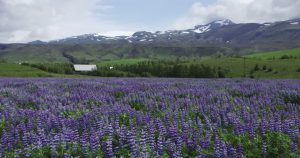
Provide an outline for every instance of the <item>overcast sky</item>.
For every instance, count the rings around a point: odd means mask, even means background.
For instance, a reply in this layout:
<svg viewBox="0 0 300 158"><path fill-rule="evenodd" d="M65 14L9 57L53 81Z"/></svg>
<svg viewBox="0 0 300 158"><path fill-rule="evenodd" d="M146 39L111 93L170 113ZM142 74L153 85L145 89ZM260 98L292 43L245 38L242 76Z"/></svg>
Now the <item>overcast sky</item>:
<svg viewBox="0 0 300 158"><path fill-rule="evenodd" d="M203 24L219 19L230 19L236 23L249 22L269 22L283 20L300 17L300 0L0 0L0 43L25 42L36 40L43 40L45 41L89 33L100 33L107 36L124 35L130 35L134 32L143 30L150 31L192 28L196 25Z"/></svg>

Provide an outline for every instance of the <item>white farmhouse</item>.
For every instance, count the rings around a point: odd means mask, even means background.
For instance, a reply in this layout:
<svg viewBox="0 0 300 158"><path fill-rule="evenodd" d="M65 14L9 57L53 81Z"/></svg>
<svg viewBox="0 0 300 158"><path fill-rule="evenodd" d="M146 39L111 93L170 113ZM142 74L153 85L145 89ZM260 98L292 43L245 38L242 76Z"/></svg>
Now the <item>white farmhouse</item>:
<svg viewBox="0 0 300 158"><path fill-rule="evenodd" d="M97 66L95 65L74 65L74 66L75 71L82 72L87 72L97 70Z"/></svg>

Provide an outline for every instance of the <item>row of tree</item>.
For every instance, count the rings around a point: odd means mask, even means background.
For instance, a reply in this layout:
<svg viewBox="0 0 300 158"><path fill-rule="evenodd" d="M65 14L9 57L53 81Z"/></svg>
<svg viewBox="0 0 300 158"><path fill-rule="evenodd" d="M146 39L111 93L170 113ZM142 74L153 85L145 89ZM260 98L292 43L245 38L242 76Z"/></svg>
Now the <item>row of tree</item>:
<svg viewBox="0 0 300 158"><path fill-rule="evenodd" d="M121 77L119 76L126 77L162 77L195 78L225 78L226 71L219 67L212 67L208 65L200 64L188 64L170 61L159 60L161 61L146 61L140 62L136 64L123 64L114 66L113 71L106 67L99 67L97 71L90 72L89 75L99 76L112 77Z"/></svg>
<svg viewBox="0 0 300 158"><path fill-rule="evenodd" d="M22 65L30 66L41 70L53 73L62 74L74 74L75 72L72 64L66 63L36 63L32 64L26 63L22 63Z"/></svg>
<svg viewBox="0 0 300 158"><path fill-rule="evenodd" d="M90 72L75 72L72 64L66 63L50 63L36 64L38 63L33 64L23 63L23 65L30 66L45 71L53 73L62 74L78 74L95 76L108 77L163 77L186 78L224 78L227 71L219 67L212 67L208 65L200 64L192 64L177 60L178 61L157 60L152 61L145 61L139 62L135 64L125 64L115 65L113 69L105 66L98 66L97 70Z"/></svg>

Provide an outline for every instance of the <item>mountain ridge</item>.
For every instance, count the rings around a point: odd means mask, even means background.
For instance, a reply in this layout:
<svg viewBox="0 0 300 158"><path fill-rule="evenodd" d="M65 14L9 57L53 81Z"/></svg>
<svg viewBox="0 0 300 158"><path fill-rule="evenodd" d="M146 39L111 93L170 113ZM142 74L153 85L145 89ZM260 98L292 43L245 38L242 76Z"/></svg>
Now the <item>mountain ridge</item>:
<svg viewBox="0 0 300 158"><path fill-rule="evenodd" d="M56 40L52 40L48 42L40 41L44 44L66 44L93 43L103 43L115 41L119 41L131 43L136 42L152 42L154 41L156 37L161 36L161 37L165 36L169 36L169 40L171 39L171 35L177 35L181 34L182 35L186 34L197 33L199 34L207 32L211 30L217 29L223 26L235 24L231 20L227 19L223 19L221 20L215 20L207 24L201 25L196 25L193 29L179 30L156 31L155 32L145 31L138 31L134 33L130 36L106 36L102 35L99 33L93 33L85 34L77 36L73 36ZM28 44L34 43L35 44L34 42L29 42Z"/></svg>
<svg viewBox="0 0 300 158"><path fill-rule="evenodd" d="M300 18L289 19L291 20L273 22L257 23L235 23L228 19L216 20L204 25L196 25L193 29L177 30L157 31L153 32L145 31L138 31L134 33L130 36L105 36L98 33L93 33L75 36L65 38L51 41L47 42L42 41L36 42L30 42L27 44L103 44L126 43L147 43L164 42L176 40L184 40L184 38L194 38L206 40L209 39L210 42L212 38L206 37L205 38L205 34L215 32L227 28L231 27L242 26L242 30L234 30L229 33L231 34L235 34L235 32L243 33L247 33L250 31L256 31L257 33L256 35L264 31L268 30L268 26L270 28L285 24L292 25L297 25L300 30ZM219 38L214 40L217 42L223 37L218 37ZM228 43L228 40L222 40L223 42ZM256 30L251 30L254 26Z"/></svg>
<svg viewBox="0 0 300 158"><path fill-rule="evenodd" d="M272 51L296 48L300 48L300 19L295 19L277 22L255 23L235 23L227 19L222 20L217 20L204 25L198 25L190 29L180 30L158 31L154 32L142 31L135 32L130 36L123 36L109 37L96 33L75 36L49 42L35 41L25 44L0 44L0 58L14 62L22 62L26 61L33 62L60 62L83 63L97 62L105 60L125 59L134 58L190 58L217 55L223 55L227 56L234 55L241 55L256 52Z"/></svg>

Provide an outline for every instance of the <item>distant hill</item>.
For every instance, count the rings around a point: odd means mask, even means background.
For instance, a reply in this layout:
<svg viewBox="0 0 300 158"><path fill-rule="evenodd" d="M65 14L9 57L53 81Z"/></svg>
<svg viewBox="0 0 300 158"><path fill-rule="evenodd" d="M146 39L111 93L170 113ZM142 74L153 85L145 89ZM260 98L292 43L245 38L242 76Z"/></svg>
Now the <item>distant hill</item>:
<svg viewBox="0 0 300 158"><path fill-rule="evenodd" d="M183 30L177 30L150 32L142 31L134 33L132 36L123 36L109 37L103 36L97 33L76 36L63 39L46 42L40 41L35 41L25 44L0 44L0 58L6 59L10 62L60 62L83 63L89 63L102 61L137 58L175 58L182 57L187 58L209 56L215 55L216 56L241 55L249 53L271 51L296 48L300 48L300 19L296 19L271 23L251 23L237 24L227 19L223 20L217 20L205 25L198 25L191 29Z"/></svg>

